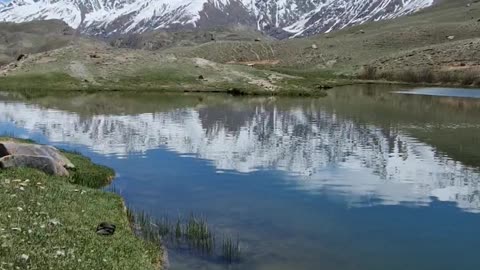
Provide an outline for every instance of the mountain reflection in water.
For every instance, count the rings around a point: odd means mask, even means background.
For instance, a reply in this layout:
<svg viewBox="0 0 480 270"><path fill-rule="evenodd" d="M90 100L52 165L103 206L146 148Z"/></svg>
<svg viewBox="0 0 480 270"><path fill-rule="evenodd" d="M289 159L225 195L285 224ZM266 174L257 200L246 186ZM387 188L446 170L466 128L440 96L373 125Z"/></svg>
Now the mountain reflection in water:
<svg viewBox="0 0 480 270"><path fill-rule="evenodd" d="M106 97L99 94L78 96L67 98L43 98L25 101L6 97L0 104L0 122L9 122L30 132L40 132L52 142L64 142L87 146L94 152L121 158L131 153L142 153L162 147L179 154L192 156L210 161L218 171L232 171L243 173L265 170L278 170L293 175L287 181L295 181L296 189L314 193L325 189L344 195L352 205L363 206L361 198L368 196L376 199L374 203L389 205L405 203L416 205L428 205L434 196L437 200L453 202L466 211L480 212L479 182L480 176L479 169L470 165L479 158L477 133L480 129L480 106L478 101L470 100L392 95L387 91L368 88L357 90L336 90L328 98L316 100L300 99L265 98L246 99L221 96L200 97L193 95L177 98L186 100L177 105L157 102L162 96L149 97L138 101L127 95ZM356 172L355 178L343 179L334 176L343 169ZM465 144L467 149L464 154L461 150Z"/></svg>

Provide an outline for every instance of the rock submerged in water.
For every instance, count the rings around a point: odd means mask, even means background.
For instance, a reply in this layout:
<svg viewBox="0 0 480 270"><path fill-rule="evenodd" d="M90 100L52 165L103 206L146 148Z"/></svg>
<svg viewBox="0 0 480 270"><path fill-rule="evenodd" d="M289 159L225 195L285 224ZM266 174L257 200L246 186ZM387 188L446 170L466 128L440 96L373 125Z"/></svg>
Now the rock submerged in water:
<svg viewBox="0 0 480 270"><path fill-rule="evenodd" d="M40 170L48 174L60 176L68 176L69 174L68 169L74 169L75 167L68 158L67 158L57 149L51 146L45 145L30 144L24 143L19 143L12 141L5 142L0 142L0 168L6 168L27 167Z"/></svg>

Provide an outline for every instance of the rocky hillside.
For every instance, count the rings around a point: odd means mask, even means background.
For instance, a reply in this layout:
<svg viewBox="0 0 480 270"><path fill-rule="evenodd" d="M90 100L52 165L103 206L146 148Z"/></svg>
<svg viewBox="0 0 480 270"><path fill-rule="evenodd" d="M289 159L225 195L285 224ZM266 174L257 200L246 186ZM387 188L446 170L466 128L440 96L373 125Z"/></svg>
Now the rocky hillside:
<svg viewBox="0 0 480 270"><path fill-rule="evenodd" d="M17 24L11 23L0 23L0 66L15 60L23 55L34 53L42 52L62 47L68 45L71 41L75 39L75 31L66 24L58 20L44 20L46 21L30 22Z"/></svg>
<svg viewBox="0 0 480 270"><path fill-rule="evenodd" d="M179 55L189 57L201 57L215 62L263 65L292 69L322 70L345 71L349 73L357 71L365 65L371 64L388 70L395 69L432 67L442 69L452 65L457 65L469 66L479 64L478 49L477 45L480 37L480 1L460 0L449 0L412 15L386 21L373 22L312 37L269 42L211 42L196 47L180 48L175 48L168 51ZM447 48L449 53L443 53Z"/></svg>
<svg viewBox="0 0 480 270"><path fill-rule="evenodd" d="M49 19L60 19L73 28L92 35L112 36L116 34L137 33L160 29L199 28L208 28L216 26L235 25L244 25L252 27L280 38L305 36L327 32L370 21L375 21L394 18L412 13L433 5L436 0L273 0L13 0L7 5L0 8L0 21L20 22Z"/></svg>

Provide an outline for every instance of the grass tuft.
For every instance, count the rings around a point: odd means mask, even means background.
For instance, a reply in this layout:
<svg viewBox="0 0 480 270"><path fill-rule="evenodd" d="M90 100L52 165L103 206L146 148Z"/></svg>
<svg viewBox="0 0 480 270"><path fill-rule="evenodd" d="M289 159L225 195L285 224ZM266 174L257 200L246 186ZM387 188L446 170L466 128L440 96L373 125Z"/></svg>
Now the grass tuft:
<svg viewBox="0 0 480 270"><path fill-rule="evenodd" d="M224 239L222 245L222 256L226 262L231 263L235 262L239 260L240 260L241 251L240 248L240 243L238 239L238 237L236 241L229 237L224 237Z"/></svg>
<svg viewBox="0 0 480 270"><path fill-rule="evenodd" d="M154 219L149 215L142 211L132 211L131 209L127 211L134 214L129 214L132 218L135 230L137 235L149 242L160 245L166 245L172 248L186 248L191 251L203 256L207 256L211 258L217 258L226 263L231 264L239 261L241 257L240 246L240 242L238 236L235 242L231 237L225 236L220 241L221 246L217 245L217 239L213 231L208 224L207 219L201 216L192 214L187 218L182 219L179 215L174 223L166 216L159 219Z"/></svg>
<svg viewBox="0 0 480 270"><path fill-rule="evenodd" d="M115 172L110 168L101 165L95 164L88 158L81 155L69 152L63 151L64 155L76 166L76 170L70 171L70 182L75 184L89 187L94 188L98 188L103 187L109 184L115 176Z"/></svg>
<svg viewBox="0 0 480 270"><path fill-rule="evenodd" d="M364 70L357 74L357 78L364 80L380 80L393 81L417 84L425 83L426 84L443 84L461 86L475 86L476 84L480 84L480 72L472 70L461 70L439 71L431 68L417 69L408 69L397 71L384 71L380 73L372 72L376 68L367 66Z"/></svg>

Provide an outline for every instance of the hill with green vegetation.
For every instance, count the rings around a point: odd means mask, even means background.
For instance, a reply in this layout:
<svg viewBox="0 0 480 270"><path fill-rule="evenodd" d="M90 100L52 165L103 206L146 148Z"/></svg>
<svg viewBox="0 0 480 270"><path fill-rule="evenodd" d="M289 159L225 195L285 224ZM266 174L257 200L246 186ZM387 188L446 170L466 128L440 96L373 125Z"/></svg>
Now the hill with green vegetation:
<svg viewBox="0 0 480 270"><path fill-rule="evenodd" d="M75 31L66 24L57 20L47 20L43 21L38 21L19 24L0 22L0 66L8 63L14 61L22 55L25 55L42 52L63 47L67 45L75 40Z"/></svg>
<svg viewBox="0 0 480 270"><path fill-rule="evenodd" d="M280 41L262 42L212 42L195 47L183 48L176 48L169 50L180 55L200 57L221 63L254 61L277 62L276 66L316 69L333 69L349 71L354 71L363 65L379 59L394 57L399 54L427 46L457 46L459 41L474 40L480 37L480 3L467 0L457 0L455 1L444 1L435 6L411 15L402 17L392 20L369 23L334 32L306 38ZM454 39L448 39L451 35ZM458 46L460 51L462 46Z"/></svg>
<svg viewBox="0 0 480 270"><path fill-rule="evenodd" d="M155 31L142 34L117 37L109 40L95 40L78 37L75 42L65 45L64 39L52 44L55 50L46 50L0 68L0 87L4 89L19 89L110 90L193 91L276 94L281 93L302 93L324 95L323 89L341 84L358 83L357 78L364 80L397 81L413 83L430 83L460 85L480 85L480 1L456 0L452 1L441 1L436 5L411 15L391 20L368 23L334 32L306 38L283 40L274 40L246 28L219 28L208 30L185 30L178 32Z"/></svg>

